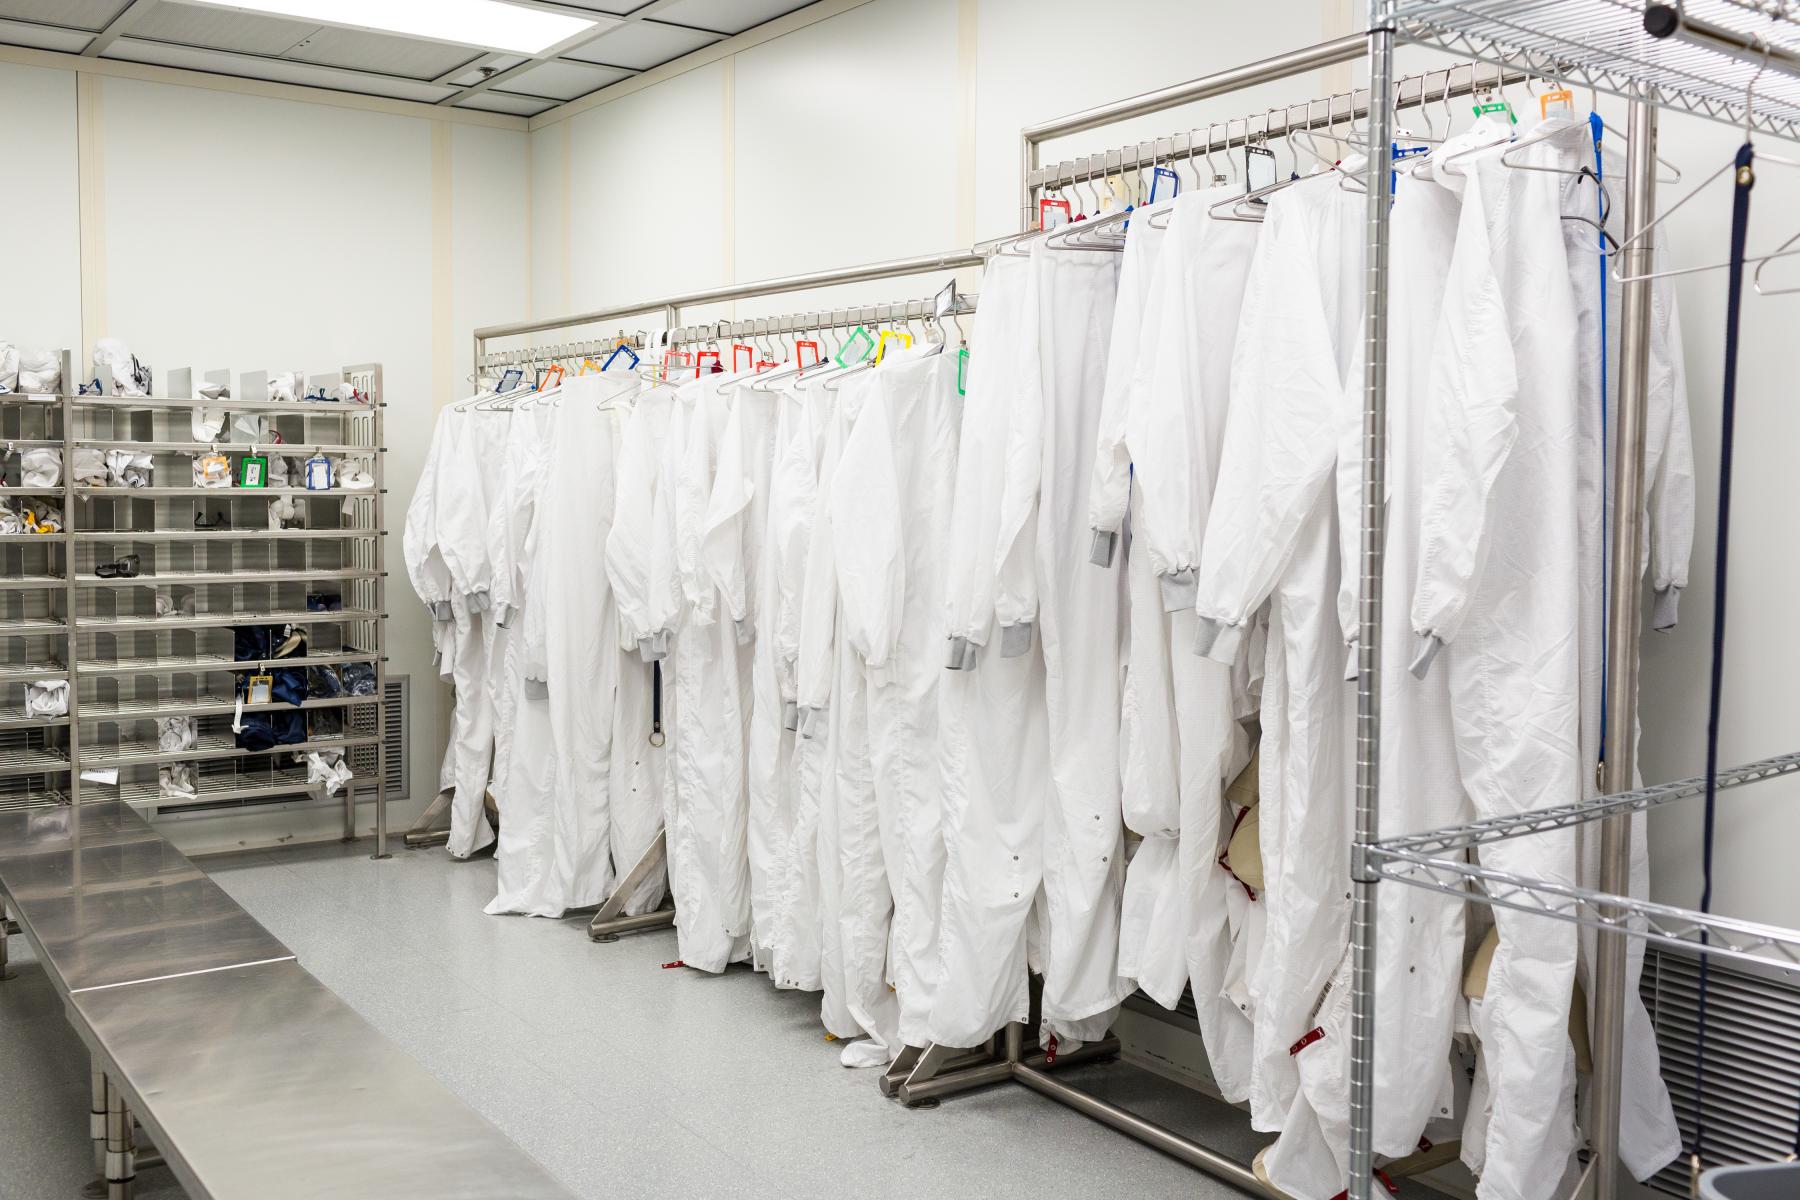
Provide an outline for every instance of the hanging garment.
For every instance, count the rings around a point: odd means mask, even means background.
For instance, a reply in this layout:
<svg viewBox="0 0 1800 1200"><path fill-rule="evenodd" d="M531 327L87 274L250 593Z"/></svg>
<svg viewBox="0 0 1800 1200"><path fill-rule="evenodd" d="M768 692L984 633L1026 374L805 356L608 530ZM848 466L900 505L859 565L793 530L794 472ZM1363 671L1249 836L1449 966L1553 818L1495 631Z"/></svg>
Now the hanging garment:
<svg viewBox="0 0 1800 1200"><path fill-rule="evenodd" d="M1425 484L1435 475L1444 435L1434 427L1426 381L1435 348L1460 208L1460 197L1429 178L1430 163L1396 177L1390 270L1387 507L1382 648L1382 837L1458 823L1464 811L1447 690L1441 676L1416 679L1408 672L1411 606ZM1391 1159L1411 1154L1433 1123L1432 1140L1455 1134L1443 1126L1454 1114L1454 1081L1449 1070L1464 946L1464 904L1450 896L1404 887L1378 889L1375 1114L1375 1153ZM1271 1178L1294 1195L1335 1195L1347 1173L1349 1036L1347 958L1294 1058L1312 1102L1302 1121L1290 1123L1262 1161ZM1338 471L1340 520L1360 527L1360 453L1354 471ZM1358 572L1347 566L1339 613L1344 641L1354 644ZM1352 397L1360 397L1361 340L1346 376ZM1437 149L1435 163L1467 147L1469 142L1456 139ZM1360 423L1360 403L1352 403L1352 420Z"/></svg>
<svg viewBox="0 0 1800 1200"><path fill-rule="evenodd" d="M1504 815L1573 801L1581 795L1577 377L1576 316L1561 227L1561 179L1552 172L1508 168L1499 148L1475 152L1440 174L1464 199L1429 386L1446 442L1436 478L1427 483L1413 615L1416 674L1446 672L1462 783L1477 817ZM1479 1196L1531 1200L1554 1194L1572 1163L1574 1068L1567 1026L1579 942L1573 925L1497 907L1499 939L1481 1009L1491 1106ZM1574 832L1564 829L1482 846L1483 866L1566 885L1578 882ZM1573 147L1554 137L1513 150L1513 162L1567 170L1580 165Z"/></svg>
<svg viewBox="0 0 1800 1200"><path fill-rule="evenodd" d="M516 401L509 410L479 411L475 415L489 451L483 466L490 507L482 532L489 579L488 608L480 614L488 700L493 728L492 793L503 813L519 698L523 693L524 668L518 637L533 575L532 548L543 545L547 553L559 553L558 548L531 537L548 477L548 463L557 448L552 427L558 411L553 396L534 396Z"/></svg>
<svg viewBox="0 0 1800 1200"><path fill-rule="evenodd" d="M729 622L737 647L749 646L751 669L743 716L746 723L746 772L745 850L748 870L753 964L758 971L771 972L780 924L777 897L781 851L786 849L778 816L778 792L787 758L775 661L776 643L766 605L764 567L772 558L767 540L776 433L776 400L772 394L756 388L754 376L730 388L730 412L718 444L717 469L706 515L702 551L705 568L721 598L721 621Z"/></svg>
<svg viewBox="0 0 1800 1200"><path fill-rule="evenodd" d="M783 746L789 748L776 823L786 832L776 897L778 922L771 973L779 986L826 991L823 975L823 880L819 850L827 739L799 737L799 652L804 619L805 579L817 499L819 466L831 408L827 394L790 377L779 392L778 453L770 503L770 533L776 618L772 635L782 709ZM835 984L822 1000L822 1017L828 1032L849 1037L855 1028Z"/></svg>
<svg viewBox="0 0 1800 1200"><path fill-rule="evenodd" d="M945 673L936 649L960 420L956 356L940 347L890 354L869 376L869 387L832 479L831 528L851 533L833 540L844 640L861 661L866 695L876 839L888 898L870 882L858 923L869 946L863 987L880 986L885 974L876 970L882 945L898 1006L898 1036L907 1045L924 1047L938 975L937 957L944 857L936 757L938 738L938 684ZM843 813L838 831L846 846L853 826L867 842L869 814ZM891 931L883 915L891 908Z"/></svg>
<svg viewBox="0 0 1800 1200"><path fill-rule="evenodd" d="M865 1040L853 1041L840 1056L845 1066L884 1066L898 1052L898 1004L888 981L887 958L893 900L881 838L881 823L870 736L869 669L853 640L840 585L839 555L856 553L850 542L878 534L851 523L855 500L839 505L839 489L853 491L865 482L845 473L844 453L861 413L882 386L875 371L861 367L814 385L832 389L830 422L822 455L806 572L799 668L798 731L803 738L826 739L818 848L821 879L821 970L828 1026L839 1006ZM843 573L855 586L862 578L852 565Z"/></svg>
<svg viewBox="0 0 1800 1200"><path fill-rule="evenodd" d="M1197 585L1197 649L1228 665L1246 652L1260 607L1270 601L1262 692L1258 810L1267 926L1247 994L1254 1011L1254 1065L1249 1097L1254 1127L1272 1131L1313 1122L1294 1055L1347 943L1353 696L1344 676L1344 649L1335 609L1340 567L1334 478L1340 447L1360 408L1346 392L1346 368L1358 332L1363 200L1331 174L1294 184L1270 197L1246 292L1230 379L1231 396L1219 476L1206 526Z"/></svg>
<svg viewBox="0 0 1800 1200"><path fill-rule="evenodd" d="M465 858L491 844L495 836L484 812L494 748L493 706L488 687L489 667L488 640L481 612L471 604L479 559L485 561L485 494L483 474L475 464L481 447L473 441L475 418L473 413L449 413L445 429L446 441L437 465L432 506L436 545L449 578L453 648L449 655L455 698L451 735L456 757L455 782L448 850L453 857Z"/></svg>
<svg viewBox="0 0 1800 1200"><path fill-rule="evenodd" d="M525 788L508 792L496 853L499 892L486 911L559 917L571 909L595 905L607 898L613 882L608 803L614 750L612 739L620 656L612 630L617 627L605 565L605 541L614 517L617 404L628 401L638 382L635 377L591 375L566 380L557 399L547 402L551 451L536 515L529 530L531 579L516 650L522 655L525 704L543 704L554 758L548 794Z"/></svg>
<svg viewBox="0 0 1800 1200"><path fill-rule="evenodd" d="M1165 1007L1175 1008L1187 984L1187 906L1178 881L1177 840L1180 824L1179 746L1166 624L1154 571L1138 544L1143 518L1141 493L1133 460L1138 448L1129 435L1133 403L1152 370L1160 321L1163 250L1171 201L1138 209L1129 224L1121 265L1089 497L1089 521L1094 532L1089 561L1107 569L1122 561L1126 578L1128 644L1121 686L1120 753L1124 824L1142 839L1130 853L1122 897L1118 972L1123 986L1131 982Z"/></svg>
<svg viewBox="0 0 1800 1200"><path fill-rule="evenodd" d="M1199 560L1224 444L1238 321L1261 225L1212 220L1210 206L1230 196L1229 189L1212 189L1177 199L1170 221L1150 356L1140 356L1140 371L1132 388L1128 431L1141 506L1141 551L1136 571L1150 576L1155 590L1139 581L1133 608L1158 637L1168 673L1169 716L1176 731L1178 792L1176 858L1180 882L1172 890L1185 901L1182 974L1190 979L1215 1081L1227 1098L1239 1102L1248 1096L1253 1052L1251 1019L1224 987L1234 954L1233 930L1261 928L1243 909L1257 902L1220 862L1236 817L1225 801L1225 787L1249 764L1250 738L1240 718L1254 713L1248 668L1237 671L1191 652L1197 632L1192 603Z"/></svg>
<svg viewBox="0 0 1800 1200"><path fill-rule="evenodd" d="M437 543L435 494L440 457L452 439L447 427L458 418L452 409L439 410L425 455L420 476L407 510L402 542L404 559L413 590L432 615L433 665L447 676L453 668L454 634L450 618L450 575Z"/></svg>
<svg viewBox="0 0 1800 1200"><path fill-rule="evenodd" d="M714 481L717 443L729 414L728 388L735 375L705 375L680 387L665 449L661 488L671 497L673 553L683 598L681 623L675 638L675 708L672 809L666 812L670 881L676 903L676 926L683 963L714 974L749 955L748 861L745 846L747 798L744 762L744 705L748 697L748 647L739 647L734 623L720 619L719 590L705 570L702 555L706 514Z"/></svg>
<svg viewBox="0 0 1800 1200"><path fill-rule="evenodd" d="M1035 362L1035 317L1029 302L1030 261L1000 254L986 263L967 374L950 536L947 596L948 672L940 682L939 728L945 849L939 985L927 1026L932 1043L955 1047L979 1046L1010 1021L1028 1020L1027 929L1040 881L1043 804L1049 790L1043 659L1036 653L1007 656L990 643L995 623L994 549L997 543L1008 434L1022 400L1021 377Z"/></svg>
<svg viewBox="0 0 1800 1200"><path fill-rule="evenodd" d="M674 724L668 659L672 560L662 562L661 584L652 585L653 557L658 551L659 466L673 408L675 389L658 386L641 391L621 433L615 518L606 540L607 572L619 619L619 644L622 657L614 731L615 762L611 781L612 855L617 873L625 876L662 835L670 766L666 739ZM626 901L624 912L629 915L651 911L661 904L668 880L666 861L650 872Z"/></svg>

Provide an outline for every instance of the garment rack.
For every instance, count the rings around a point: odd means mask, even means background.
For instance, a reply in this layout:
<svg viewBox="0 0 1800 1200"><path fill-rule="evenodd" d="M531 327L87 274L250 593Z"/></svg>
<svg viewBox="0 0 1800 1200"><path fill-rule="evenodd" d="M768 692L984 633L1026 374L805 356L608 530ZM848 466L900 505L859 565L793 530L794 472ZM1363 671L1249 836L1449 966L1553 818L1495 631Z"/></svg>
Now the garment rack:
<svg viewBox="0 0 1800 1200"><path fill-rule="evenodd" d="M1499 68L1549 58L1562 79L1629 100L1619 394L1606 642L1633 652L1613 655L1604 692L1608 718L1600 796L1574 804L1403 837L1379 839L1381 710L1380 691L1386 438L1389 203L1384 189L1370 189L1367 226L1364 402L1355 829L1352 851L1352 999L1349 1200L1369 1200L1374 1191L1373 1127L1376 885L1393 881L1574 923L1598 931L1589 1162L1573 1194L1579 1200L1615 1200L1620 1190L1619 1127L1627 936L1786 969L1800 963L1800 930L1767 926L1630 897L1631 814L1705 792L1705 778L1634 788L1644 471L1653 247L1646 237L1655 209L1655 143L1659 108L1670 108L1800 142L1800 17L1790 6L1735 0L1707 7L1715 22L1693 19L1682 6L1629 4L1613 0L1565 0L1524 11L1505 0L1368 0L1368 76L1378 89L1392 79L1395 46L1410 43L1469 56ZM1468 851L1488 841L1593 823L1601 823L1600 886L1592 891L1509 875L1469 861ZM1717 787L1733 787L1800 771L1800 754L1786 754L1719 772ZM1378 107L1368 118L1369 143L1380 146L1393 138L1393 114Z"/></svg>
<svg viewBox="0 0 1800 1200"><path fill-rule="evenodd" d="M687 328L679 324L683 308L855 283L979 267L985 260L973 251L954 251L770 279L670 296L593 312L479 328L473 333L475 372L525 365L575 361L609 352L622 343L641 351L658 337L663 345L793 331L848 327L869 322L877 312L892 320L927 318L935 311L927 300L799 313L783 317L720 322ZM661 835L622 878L613 896L601 906L589 930L595 940L608 940L620 932L669 924L673 910L627 917L621 915L628 889L657 869L666 855ZM489 341L593 325L602 325L654 313L664 317L664 332L489 352ZM408 848L422 848L447 843L451 793L441 791L421 812L402 839ZM974 296L960 293L952 314L973 312Z"/></svg>

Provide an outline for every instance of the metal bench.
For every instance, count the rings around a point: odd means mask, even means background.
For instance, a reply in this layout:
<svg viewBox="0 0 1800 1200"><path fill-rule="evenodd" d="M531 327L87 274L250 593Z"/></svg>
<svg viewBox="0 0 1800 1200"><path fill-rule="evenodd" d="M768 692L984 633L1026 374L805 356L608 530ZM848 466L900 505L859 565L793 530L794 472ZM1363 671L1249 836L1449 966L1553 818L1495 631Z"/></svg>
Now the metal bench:
<svg viewBox="0 0 1800 1200"><path fill-rule="evenodd" d="M0 813L0 922L10 913L32 946L93 1058L90 1130L111 1200L131 1198L138 1164L133 1127L140 1122L193 1200L430 1197L436 1200L573 1200L570 1194L490 1123L470 1109L301 967L295 955L126 805L108 803ZM4 925L0 925L0 979L6 967Z"/></svg>

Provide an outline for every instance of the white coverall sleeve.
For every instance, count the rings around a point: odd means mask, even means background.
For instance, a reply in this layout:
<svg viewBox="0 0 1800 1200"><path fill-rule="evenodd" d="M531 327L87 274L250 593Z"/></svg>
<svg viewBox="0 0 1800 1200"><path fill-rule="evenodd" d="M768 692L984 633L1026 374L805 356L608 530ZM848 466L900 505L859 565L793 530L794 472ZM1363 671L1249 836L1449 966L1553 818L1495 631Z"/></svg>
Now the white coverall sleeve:
<svg viewBox="0 0 1800 1200"><path fill-rule="evenodd" d="M1095 535L1089 561L1106 567L1112 563L1129 504L1135 452L1129 437L1132 390L1143 346L1151 344L1146 335L1153 323L1147 316L1154 308L1145 301L1160 285L1162 239L1147 221L1138 221L1130 230L1119 283L1097 434L1096 454L1089 489L1089 523Z"/></svg>
<svg viewBox="0 0 1800 1200"><path fill-rule="evenodd" d="M1343 389L1330 326L1315 281L1315 251L1290 191L1271 200L1249 279L1232 369L1231 393L1220 472L1203 541L1196 597L1197 651L1227 665L1238 659L1252 618L1278 582L1294 552L1303 525L1331 479L1336 461Z"/></svg>
<svg viewBox="0 0 1800 1200"><path fill-rule="evenodd" d="M449 431L451 437L434 478L435 507L438 545L457 595L468 598L486 587L485 498L482 493L481 475L475 459L476 448L471 442L473 414L453 418Z"/></svg>
<svg viewBox="0 0 1800 1200"><path fill-rule="evenodd" d="M656 466L649 413L641 406L627 418L622 433L619 467L616 481L615 518L607 536L606 563L619 618L618 640L623 650L635 650L656 632L649 619L649 582Z"/></svg>
<svg viewBox="0 0 1800 1200"><path fill-rule="evenodd" d="M1023 303L1024 335L1016 362L1014 382L1017 389L1005 445L997 536L992 564L996 579L995 614L1001 628L1001 656L1014 657L1029 652L1039 605L1036 542L1043 468L1044 404L1040 356L1037 351L1037 331L1041 321L1040 282L1050 267L1042 247L1035 249L1029 264L1030 278Z"/></svg>
<svg viewBox="0 0 1800 1200"><path fill-rule="evenodd" d="M438 456L443 452L447 425L454 417L447 411L439 414L427 451L419 480L408 508L403 536L403 551L409 578L415 592L433 615L434 664L446 673L452 665L446 652L453 644L449 572L436 542L435 496Z"/></svg>
<svg viewBox="0 0 1800 1200"><path fill-rule="evenodd" d="M981 304L976 320L963 409L946 574L946 634L949 640L947 667L964 670L974 664L974 648L986 645L995 618L995 552L1008 432L1018 381L1020 328L1030 315L1025 311L1028 259L1002 255L990 259L983 275Z"/></svg>
<svg viewBox="0 0 1800 1200"><path fill-rule="evenodd" d="M549 678L547 612L551 605L542 602L526 605L518 634L526 690L540 696L545 694ZM540 556L537 550L544 524L540 521L534 524L524 551L524 561L533 565L533 574L542 574L550 565L548 555Z"/></svg>
<svg viewBox="0 0 1800 1200"><path fill-rule="evenodd" d="M1652 293L1646 475L1649 480L1648 567L1654 593L1653 628L1666 631L1677 624L1680 595L1687 582L1695 519L1695 477L1690 416L1678 304L1672 279L1657 280Z"/></svg>
<svg viewBox="0 0 1800 1200"><path fill-rule="evenodd" d="M841 452L842 421L834 418L821 465L805 566L797 666L798 733L807 738L822 737L835 673L835 648L838 595L831 514L834 472Z"/></svg>
<svg viewBox="0 0 1800 1200"><path fill-rule="evenodd" d="M1488 549L1494 485L1517 437L1518 378L1509 317L1495 267L1485 213L1472 183L1465 199L1442 319L1445 328L1460 330L1460 336L1439 338L1427 392L1444 411L1433 424L1446 439L1438 472L1425 491L1412 622L1416 639L1411 671L1422 679L1439 649L1455 639L1472 603Z"/></svg>
<svg viewBox="0 0 1800 1200"><path fill-rule="evenodd" d="M743 522L753 489L743 445L742 406L733 404L718 450L718 460L705 518L701 552L705 572L722 595L727 616L734 622L739 643L747 643L753 635L749 620Z"/></svg>
<svg viewBox="0 0 1800 1200"><path fill-rule="evenodd" d="M676 537L676 563L683 592L695 625L710 625L716 618L716 591L704 570L701 554L706 514L711 492L712 443L709 407L710 399L704 390L710 381L702 380L690 385L698 394L686 416L687 427L678 462L675 503ZM675 420L682 421L685 417L678 407Z"/></svg>
<svg viewBox="0 0 1800 1200"><path fill-rule="evenodd" d="M1137 530L1159 585L1165 613L1194 607L1201 531L1193 528L1194 490L1205 471L1193 459L1194 441L1188 422L1200 420L1200 374L1195 352L1198 326L1191 325L1178 265L1189 223L1173 221L1164 252L1170 263L1160 272L1137 358L1130 398L1130 440L1142 506L1143 530Z"/></svg>
<svg viewBox="0 0 1800 1200"><path fill-rule="evenodd" d="M905 585L905 559L900 504L887 406L877 384L877 393L866 402L843 449L831 491L831 525L856 533L833 546L842 617L848 643L865 659L873 683L885 683L898 643Z"/></svg>
<svg viewBox="0 0 1800 1200"><path fill-rule="evenodd" d="M812 451L816 439L805 402L796 397L785 410L786 420L793 422L782 440L782 469L785 473L785 498L776 547L777 561L778 612L776 618L776 649L778 681L784 703L798 703L798 664L806 568L818 479Z"/></svg>

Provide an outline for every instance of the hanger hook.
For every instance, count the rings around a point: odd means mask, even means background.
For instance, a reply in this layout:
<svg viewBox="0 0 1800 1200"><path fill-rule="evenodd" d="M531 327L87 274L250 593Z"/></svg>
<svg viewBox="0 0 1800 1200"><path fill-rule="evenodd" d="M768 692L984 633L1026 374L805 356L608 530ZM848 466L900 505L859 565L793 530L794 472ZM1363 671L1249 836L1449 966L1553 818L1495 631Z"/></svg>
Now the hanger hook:
<svg viewBox="0 0 1800 1200"><path fill-rule="evenodd" d="M1763 50L1763 58L1747 84L1745 98L1745 138L1747 143L1752 139L1754 124L1754 91L1768 65L1772 52L1772 45L1766 38L1756 34L1752 44L1760 43Z"/></svg>

